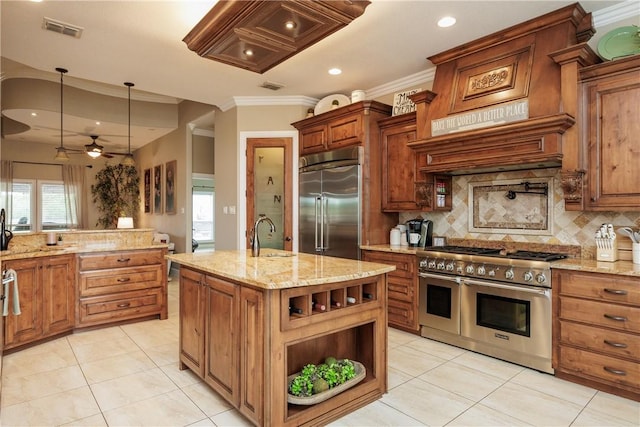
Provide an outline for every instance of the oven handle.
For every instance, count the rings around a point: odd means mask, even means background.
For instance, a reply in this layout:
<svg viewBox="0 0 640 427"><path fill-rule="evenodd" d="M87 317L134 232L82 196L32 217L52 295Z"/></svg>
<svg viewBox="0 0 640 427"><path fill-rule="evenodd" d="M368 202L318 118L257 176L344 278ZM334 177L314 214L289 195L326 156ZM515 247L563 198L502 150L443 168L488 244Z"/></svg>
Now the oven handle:
<svg viewBox="0 0 640 427"><path fill-rule="evenodd" d="M418 276L424 278L429 278L447 281L453 282L459 285L461 282L461 278L457 276L453 277L454 276L449 276L433 274L431 273L420 272L419 271Z"/></svg>
<svg viewBox="0 0 640 427"><path fill-rule="evenodd" d="M532 289L527 288L501 284L484 282L464 278L462 283L469 286L470 285L482 286L492 288L521 291L527 293L537 294L541 295L548 296L549 289L531 288Z"/></svg>

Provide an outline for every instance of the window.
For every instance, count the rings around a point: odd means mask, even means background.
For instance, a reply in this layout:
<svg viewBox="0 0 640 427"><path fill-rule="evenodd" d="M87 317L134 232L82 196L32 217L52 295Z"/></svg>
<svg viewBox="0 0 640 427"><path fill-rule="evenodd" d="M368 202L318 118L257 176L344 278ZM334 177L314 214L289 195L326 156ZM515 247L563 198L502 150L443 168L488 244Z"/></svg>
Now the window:
<svg viewBox="0 0 640 427"><path fill-rule="evenodd" d="M60 181L14 180L12 195L12 213L11 218L13 231L34 231L63 230L73 228L78 224L74 213L69 224L67 218L65 202L64 185Z"/></svg>
<svg viewBox="0 0 640 427"><path fill-rule="evenodd" d="M200 242L209 243L214 241L214 194L213 190L193 190L193 238Z"/></svg>

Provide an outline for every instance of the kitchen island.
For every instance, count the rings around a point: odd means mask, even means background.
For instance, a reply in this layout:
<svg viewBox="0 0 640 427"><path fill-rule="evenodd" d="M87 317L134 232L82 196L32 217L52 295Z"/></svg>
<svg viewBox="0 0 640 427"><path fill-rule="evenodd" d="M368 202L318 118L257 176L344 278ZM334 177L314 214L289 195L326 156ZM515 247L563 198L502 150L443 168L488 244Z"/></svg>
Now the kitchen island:
<svg viewBox="0 0 640 427"><path fill-rule="evenodd" d="M168 259L180 264L180 369L189 368L256 425L323 425L380 398L387 389L387 307L386 274L395 268L389 265L264 249L260 257L253 257L245 250L169 255ZM356 385L322 402L311 405L296 405L288 402L288 376L297 373L308 363L319 364L328 356L360 362L366 368L366 377Z"/></svg>

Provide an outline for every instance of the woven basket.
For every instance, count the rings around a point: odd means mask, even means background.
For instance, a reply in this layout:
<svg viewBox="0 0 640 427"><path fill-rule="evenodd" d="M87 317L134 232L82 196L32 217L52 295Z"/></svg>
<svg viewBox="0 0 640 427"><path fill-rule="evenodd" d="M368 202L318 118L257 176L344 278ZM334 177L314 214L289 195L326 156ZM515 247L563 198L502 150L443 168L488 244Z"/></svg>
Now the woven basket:
<svg viewBox="0 0 640 427"><path fill-rule="evenodd" d="M298 405L313 405L324 401L354 386L363 380L366 376L366 369L361 363L352 360L353 365L354 363L355 376L344 383L329 389L326 391L307 397L299 396L295 396L288 393L287 400L290 403ZM288 376L287 383L289 387L294 378L300 374L300 371L298 373Z"/></svg>

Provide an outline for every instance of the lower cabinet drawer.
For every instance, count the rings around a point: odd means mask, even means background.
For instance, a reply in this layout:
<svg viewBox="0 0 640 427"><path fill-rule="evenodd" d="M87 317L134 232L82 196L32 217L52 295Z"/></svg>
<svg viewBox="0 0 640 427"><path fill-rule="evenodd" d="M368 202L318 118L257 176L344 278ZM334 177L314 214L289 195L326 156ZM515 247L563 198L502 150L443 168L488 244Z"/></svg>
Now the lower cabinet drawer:
<svg viewBox="0 0 640 427"><path fill-rule="evenodd" d="M640 316L638 315L639 309L631 306L600 302L568 297L562 297L560 304L560 318L564 320L572 320L589 324L598 325L631 332L640 333Z"/></svg>
<svg viewBox="0 0 640 427"><path fill-rule="evenodd" d="M100 253L94 253L82 254L78 256L78 269L81 271L140 266L144 266L154 264L162 264L164 261L163 250L158 249L153 250L123 251Z"/></svg>
<svg viewBox="0 0 640 427"><path fill-rule="evenodd" d="M82 272L79 274L80 280L80 297L99 295L110 293L130 291L162 286L162 265L152 265L152 266L114 269L110 270L100 270L88 272Z"/></svg>
<svg viewBox="0 0 640 427"><path fill-rule="evenodd" d="M640 337L636 335L617 331L561 321L560 334L560 340L562 344L570 344L574 346L605 353L614 356L619 356L634 359L640 362Z"/></svg>
<svg viewBox="0 0 640 427"><path fill-rule="evenodd" d="M85 326L115 321L126 320L160 313L162 306L162 293L160 288L154 288L146 290L140 291L125 292L103 296L80 298L78 326Z"/></svg>
<svg viewBox="0 0 640 427"><path fill-rule="evenodd" d="M410 302L414 301L415 297L414 286L413 280L395 277L388 276L387 283L388 297L391 299L397 299L403 301Z"/></svg>
<svg viewBox="0 0 640 427"><path fill-rule="evenodd" d="M590 378L602 382L606 382L612 385L619 385L638 390L640 390L640 370L637 363L623 360L569 347L560 346L560 367L563 371L573 373L586 378Z"/></svg>
<svg viewBox="0 0 640 427"><path fill-rule="evenodd" d="M392 299L388 299L388 320L389 324L398 326L414 330L418 329L415 315L415 311L412 303L405 302Z"/></svg>

